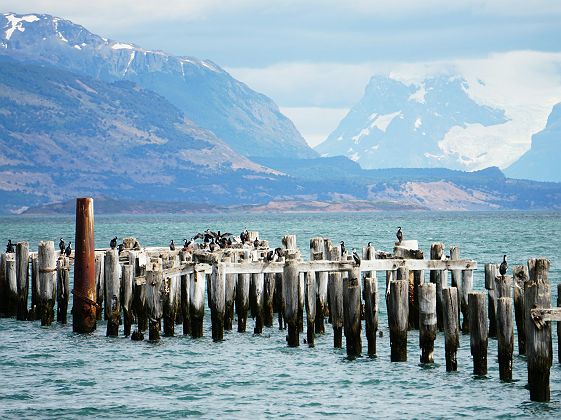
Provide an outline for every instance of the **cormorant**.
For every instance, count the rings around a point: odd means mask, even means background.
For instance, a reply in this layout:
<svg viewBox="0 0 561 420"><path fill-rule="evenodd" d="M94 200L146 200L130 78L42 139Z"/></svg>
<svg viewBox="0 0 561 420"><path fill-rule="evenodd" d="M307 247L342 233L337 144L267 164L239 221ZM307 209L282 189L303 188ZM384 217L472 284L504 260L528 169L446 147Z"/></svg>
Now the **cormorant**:
<svg viewBox="0 0 561 420"><path fill-rule="evenodd" d="M124 244L122 243L118 245L118 253L119 255L123 252L124 248Z"/></svg>
<svg viewBox="0 0 561 420"><path fill-rule="evenodd" d="M117 237L113 237L115 238L111 239L110 244L111 249L115 249L117 246Z"/></svg>
<svg viewBox="0 0 561 420"><path fill-rule="evenodd" d="M275 254L277 255L277 259L279 259L283 257L282 252L282 248L278 247L276 248L275 249Z"/></svg>
<svg viewBox="0 0 561 420"><path fill-rule="evenodd" d="M60 254L63 255L66 247L65 242L61 236L59 243Z"/></svg>
<svg viewBox="0 0 561 420"><path fill-rule="evenodd" d="M6 253L13 253L15 252L14 245L11 240L12 239L9 239L6 248Z"/></svg>
<svg viewBox="0 0 561 420"><path fill-rule="evenodd" d="M503 260L499 267L499 273L503 276L506 274L508 266L508 264L506 260L507 259L507 255L504 255Z"/></svg>
<svg viewBox="0 0 561 420"><path fill-rule="evenodd" d="M371 242L368 242L367 245L369 248L371 246Z"/></svg>
<svg viewBox="0 0 561 420"><path fill-rule="evenodd" d="M257 248L258 248L261 242L260 242L258 238L256 238L253 243L254 247Z"/></svg>
<svg viewBox="0 0 561 420"><path fill-rule="evenodd" d="M214 238L212 238L210 243L209 244L209 248L211 252L214 252L216 249L216 243L214 242Z"/></svg>
<svg viewBox="0 0 561 420"><path fill-rule="evenodd" d="M266 255L266 260L269 261L273 261L275 253L275 251L273 250L269 250Z"/></svg>
<svg viewBox="0 0 561 420"><path fill-rule="evenodd" d="M353 259L356 264L360 265L361 261L361 260L359 256L356 252L354 248L352 250L352 255Z"/></svg>
<svg viewBox="0 0 561 420"><path fill-rule="evenodd" d="M65 255L68 257L70 257L72 251L71 242L72 244L71 240L68 244L68 245L65 250Z"/></svg>
<svg viewBox="0 0 561 420"><path fill-rule="evenodd" d="M169 247L171 251L174 251L175 249L175 245L173 239L170 242Z"/></svg>
<svg viewBox="0 0 561 420"><path fill-rule="evenodd" d="M402 228L400 227L398 227L398 232L397 230L396 236L397 238L399 243L401 243L403 239L403 235Z"/></svg>
<svg viewBox="0 0 561 420"><path fill-rule="evenodd" d="M345 254L346 250L345 246L344 241L340 241L341 255Z"/></svg>

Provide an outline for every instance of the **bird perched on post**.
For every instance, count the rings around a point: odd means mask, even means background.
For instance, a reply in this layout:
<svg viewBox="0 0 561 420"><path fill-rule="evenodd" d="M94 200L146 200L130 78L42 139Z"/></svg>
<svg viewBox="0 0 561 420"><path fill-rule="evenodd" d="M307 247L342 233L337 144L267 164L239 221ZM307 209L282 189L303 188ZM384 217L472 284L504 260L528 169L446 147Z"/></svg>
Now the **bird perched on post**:
<svg viewBox="0 0 561 420"><path fill-rule="evenodd" d="M66 247L65 242L61 236L59 243L60 255L63 255Z"/></svg>
<svg viewBox="0 0 561 420"><path fill-rule="evenodd" d="M12 239L9 239L6 248L6 253L13 253L15 252L14 245L11 240Z"/></svg>
<svg viewBox="0 0 561 420"><path fill-rule="evenodd" d="M257 250L258 246L259 248L260 242L258 238L256 238L253 243L254 246Z"/></svg>
<svg viewBox="0 0 561 420"><path fill-rule="evenodd" d="M346 250L345 246L344 241L340 241L341 256L342 255L344 255L346 251Z"/></svg>
<svg viewBox="0 0 561 420"><path fill-rule="evenodd" d="M503 277L506 273L508 268L508 264L506 260L507 259L507 255L504 255L503 260L499 267L499 272Z"/></svg>
<svg viewBox="0 0 561 420"><path fill-rule="evenodd" d="M355 249L353 247L352 251L352 255L354 262L358 265L360 265L361 261L361 260Z"/></svg>
<svg viewBox="0 0 561 420"><path fill-rule="evenodd" d="M171 251L174 251L175 249L175 245L173 239L170 242L169 247Z"/></svg>
<svg viewBox="0 0 561 420"><path fill-rule="evenodd" d="M398 238L398 243L401 243L403 239L403 235L402 228L400 227L398 227L398 230L396 234L397 240Z"/></svg>
<svg viewBox="0 0 561 420"><path fill-rule="evenodd" d="M112 240L111 238L110 245L111 249L115 249L117 246L117 239L119 238L115 237Z"/></svg>
<svg viewBox="0 0 561 420"><path fill-rule="evenodd" d="M66 257L70 257L72 252L71 242L72 244L71 240L68 244L68 245L65 250L65 253Z"/></svg>

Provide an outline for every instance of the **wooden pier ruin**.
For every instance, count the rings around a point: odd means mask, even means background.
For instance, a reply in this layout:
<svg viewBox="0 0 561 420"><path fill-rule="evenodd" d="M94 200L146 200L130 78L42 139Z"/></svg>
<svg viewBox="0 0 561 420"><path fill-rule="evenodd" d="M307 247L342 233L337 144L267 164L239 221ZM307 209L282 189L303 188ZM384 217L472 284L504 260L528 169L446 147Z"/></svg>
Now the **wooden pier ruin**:
<svg viewBox="0 0 561 420"><path fill-rule="evenodd" d="M551 308L551 286L548 276L549 262L546 258L530 259L527 266L514 266L512 276L497 275L495 266L485 265L487 293L473 289L473 271L479 267L476 261L459 258L459 247L451 247L449 258L444 252L444 244L436 243L431 246L430 259L424 259L415 241L397 242L393 252L377 252L370 243L363 248L359 259L327 238L314 237L310 241L309 259L297 248L294 234L282 237L282 251L270 258L269 242L261 239L258 232L251 232L249 242L221 249L171 249L167 247L139 247L136 238L125 238L121 249L93 249L93 204L77 201L76 252L70 257L56 255L52 241L40 242L38 252L31 252L27 242L18 242L15 253L0 254L0 314L22 320L41 320L41 325L50 325L56 312L57 322L65 323L69 296L69 266L74 263L73 314L73 331L81 333L94 331L103 311L107 326L106 336L124 335L140 341L148 330L148 340L160 341L163 321L163 337L176 336L176 325L182 325L182 334L198 339L204 334L205 308L209 308L213 342L225 340L224 330L231 330L237 314L237 332L246 332L248 318L254 318L253 333L260 334L274 323L274 312L278 315L279 327L287 330L286 340L289 347L298 347L304 341L314 347L316 334L324 334L327 318L333 327L333 347L342 347L344 334L347 356L352 359L364 354L374 358L382 350L377 344L380 297L377 278L386 278L385 302L387 306L391 362L402 362L408 359L407 336L418 328L420 363L434 363L434 342L442 330L445 348L446 371L454 371L468 362L456 359L461 332L469 335L474 375L487 375L489 339L496 336L500 379L509 382L512 378L515 324L517 329L519 354L526 354L530 398L535 401L549 401L549 373L552 362L552 322L558 321L557 331L559 343L561 308ZM33 292L31 310L28 303L30 273ZM368 348L363 351L363 327ZM558 284L558 307L561 288ZM448 287L448 272L452 281ZM561 344L558 357L561 364Z"/></svg>

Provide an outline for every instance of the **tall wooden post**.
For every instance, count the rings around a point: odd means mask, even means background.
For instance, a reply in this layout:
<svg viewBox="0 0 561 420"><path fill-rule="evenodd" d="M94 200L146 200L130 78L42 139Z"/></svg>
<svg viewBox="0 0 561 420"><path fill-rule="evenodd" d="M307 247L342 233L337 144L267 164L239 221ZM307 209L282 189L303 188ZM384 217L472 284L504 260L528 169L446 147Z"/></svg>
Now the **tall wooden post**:
<svg viewBox="0 0 561 420"><path fill-rule="evenodd" d="M325 332L325 328L324 324L326 315L328 310L327 294L328 288L328 272L315 272L317 285L316 288L317 292L315 324L315 333L322 334ZM325 240L321 237L318 237L310 239L310 260L324 260L326 255L325 248Z"/></svg>
<svg viewBox="0 0 561 420"><path fill-rule="evenodd" d="M104 260L105 284L105 316L107 320L107 336L118 336L120 320L121 300L120 302L121 292L120 288L121 284L121 268L119 264L119 257L116 249L111 249L106 251Z"/></svg>
<svg viewBox="0 0 561 420"><path fill-rule="evenodd" d="M419 286L419 345L421 349L420 363L434 363L434 342L436 338L437 328L436 305L436 285L432 283L428 283ZM448 315L444 314L442 323ZM443 310L445 307L443 304Z"/></svg>
<svg viewBox="0 0 561 420"><path fill-rule="evenodd" d="M7 292L7 298L6 317L12 317L16 316L17 312L18 300L17 285L16 270L15 253L7 253L4 258Z"/></svg>
<svg viewBox="0 0 561 420"><path fill-rule="evenodd" d="M31 288L31 305L30 309L28 313L28 320L34 321L36 320L40 320L42 312L40 298L39 270L38 263L38 254L30 255L31 269L31 274L30 278Z"/></svg>
<svg viewBox="0 0 561 420"><path fill-rule="evenodd" d="M547 321L538 327L531 317L530 310L534 308L551 308L550 285L548 274L550 264L549 260L542 258L528 260L529 274L529 280L526 285L524 300L525 304L526 351L528 375L528 382L531 400L545 402L550 400L550 369L552 362L552 347L551 326Z"/></svg>
<svg viewBox="0 0 561 420"><path fill-rule="evenodd" d="M462 270L451 270L451 287L455 287L458 295L457 298L457 302L461 302L460 295L462 276ZM460 259L460 250L459 246L450 246L450 260L455 261ZM460 311L458 311L458 325L460 325Z"/></svg>
<svg viewBox="0 0 561 420"><path fill-rule="evenodd" d="M94 257L95 252L94 233L94 221L93 198L78 198L76 205L76 220L74 274L73 305L73 331L79 333L89 333L95 330L96 326L96 311L97 307L96 296L95 270Z"/></svg>
<svg viewBox="0 0 561 420"><path fill-rule="evenodd" d="M515 318L517 331L518 349L519 355L526 355L525 317L524 312L524 295L525 285L528 280L528 267L525 265L513 266L512 270L514 282L514 288L513 292L514 302Z"/></svg>
<svg viewBox="0 0 561 420"><path fill-rule="evenodd" d="M224 334L225 297L226 277L222 270L222 266L217 262L212 263L211 286L211 304L210 311L211 309L212 335L213 341L222 341Z"/></svg>
<svg viewBox="0 0 561 420"><path fill-rule="evenodd" d="M181 301L182 321L183 327L183 335L187 335L191 334L191 330L190 309L189 307L190 303L190 285L191 277L189 274L185 274L180 277L181 285L181 291L180 295ZM185 262L190 254L184 251L180 251L179 254L180 262ZM233 309L233 300L232 302L232 311ZM231 320L230 322L230 330L231 328Z"/></svg>
<svg viewBox="0 0 561 420"><path fill-rule="evenodd" d="M288 328L287 342L289 347L295 347L299 346L298 306L299 282L299 274L297 256L298 252L291 251L287 253L285 264L283 270L282 287L285 306L285 311L284 315Z"/></svg>
<svg viewBox="0 0 561 420"><path fill-rule="evenodd" d="M28 310L29 273L29 246L28 242L18 242L16 246L16 268L17 290L18 297L17 314L16 316L17 320L27 320Z"/></svg>
<svg viewBox="0 0 561 420"><path fill-rule="evenodd" d="M334 343L335 348L342 348L342 334L344 317L343 310L343 285L341 272L331 272L329 275L329 282L328 286L329 292L329 299L330 315L333 329ZM341 252L339 246L331 246L329 253L329 259L332 261L341 261Z"/></svg>
<svg viewBox="0 0 561 420"><path fill-rule="evenodd" d="M203 336L204 305L204 298L206 281L204 272L202 273L195 271L191 282L190 283L190 308L191 334L192 338L199 338Z"/></svg>
<svg viewBox="0 0 561 420"><path fill-rule="evenodd" d="M460 292L461 301L460 303L460 307L462 314L462 323L461 328L463 334L469 334L471 325L470 321L469 298L469 293L471 293L473 285L473 270L462 270L462 282Z"/></svg>
<svg viewBox="0 0 561 420"><path fill-rule="evenodd" d="M459 308L458 293L455 287L443 289L443 319L445 338L445 348L446 370L448 372L457 370L457 350L459 346Z"/></svg>
<svg viewBox="0 0 561 420"><path fill-rule="evenodd" d="M57 268L57 321L63 324L67 324L67 319L68 305L70 293L69 286L69 272L70 266L68 257L64 256L60 256L58 259Z"/></svg>
<svg viewBox="0 0 561 420"><path fill-rule="evenodd" d="M307 324L307 340L309 347L314 347L315 329L315 318L322 315L318 314L318 309L317 303L320 301L317 298L317 289L316 272L310 271L305 274L305 301Z"/></svg>
<svg viewBox="0 0 561 420"><path fill-rule="evenodd" d="M146 308L148 319L149 341L160 341L161 321L163 314L162 290L163 274L160 262L156 263L150 263L150 267L147 267L146 276Z"/></svg>
<svg viewBox="0 0 561 420"><path fill-rule="evenodd" d="M443 330L442 293L443 288L447 287L446 275L446 271L442 270L430 270L430 282L436 284L436 301L437 323L438 328L441 332ZM431 245L430 254L431 260L442 260L444 252L444 243L433 243Z"/></svg>
<svg viewBox="0 0 561 420"><path fill-rule="evenodd" d="M512 380L512 370L514 339L514 335L512 309L512 299L509 297L499 297L497 300L497 306L496 310L497 318L498 357L499 363L500 380L507 381Z"/></svg>
<svg viewBox="0 0 561 420"><path fill-rule="evenodd" d="M487 359L488 333L487 318L485 308L485 296L483 292L471 292L468 296L470 331L470 341L471 353L473 357L474 375L487 375Z"/></svg>
<svg viewBox="0 0 561 420"><path fill-rule="evenodd" d="M54 307L56 296L56 255L53 241L42 242L39 243L38 252L38 266L39 286L39 296L41 312L41 326L50 326L54 319Z"/></svg>
<svg viewBox="0 0 561 420"><path fill-rule="evenodd" d="M238 274L236 289L236 312L238 320L238 332L246 332L247 317L249 306L249 293L251 278L251 274ZM245 250L243 256L242 262L250 260L250 254L249 250Z"/></svg>
<svg viewBox="0 0 561 420"><path fill-rule="evenodd" d="M361 317L360 312L361 302L360 267L354 267L352 271L347 272L343 280L344 333L346 338L346 343L347 355L352 358L360 356L362 352L361 329Z"/></svg>
<svg viewBox="0 0 561 420"><path fill-rule="evenodd" d="M102 314L102 308L105 292L105 273L104 269L105 263L105 257L103 253L95 254L94 260L95 268L96 296L97 294L96 301L98 305L97 316L97 320L101 320Z"/></svg>
<svg viewBox="0 0 561 420"><path fill-rule="evenodd" d="M496 300L497 298L495 288L495 281L497 273L497 265L493 263L485 263L485 287L488 291L488 308L489 330L489 337L493 338L497 338L496 323Z"/></svg>
<svg viewBox="0 0 561 420"><path fill-rule="evenodd" d="M0 253L0 316L7 316L8 296L9 289L6 276L6 272L5 255L4 253Z"/></svg>
<svg viewBox="0 0 561 420"><path fill-rule="evenodd" d="M390 332L391 356L391 361L396 362L407 361L407 342L408 320L408 307L409 285L407 280L390 281L390 291L388 301L388 317Z"/></svg>
<svg viewBox="0 0 561 420"><path fill-rule="evenodd" d="M124 336L126 337L130 336L133 318L132 308L133 296L134 268L134 266L127 264L122 264L121 281L121 285L120 290L121 294L120 299L123 311L124 331Z"/></svg>

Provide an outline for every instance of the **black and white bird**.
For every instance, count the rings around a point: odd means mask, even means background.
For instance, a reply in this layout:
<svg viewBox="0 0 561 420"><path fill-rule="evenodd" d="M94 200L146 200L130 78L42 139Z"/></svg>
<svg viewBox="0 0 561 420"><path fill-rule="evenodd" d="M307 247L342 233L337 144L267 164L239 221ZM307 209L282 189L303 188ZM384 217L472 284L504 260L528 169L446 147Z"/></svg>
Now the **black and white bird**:
<svg viewBox="0 0 561 420"><path fill-rule="evenodd" d="M344 241L340 241L341 256L342 255L344 255L346 251L346 250L345 246Z"/></svg>
<svg viewBox="0 0 561 420"><path fill-rule="evenodd" d="M14 245L11 240L12 239L9 239L6 248L6 253L13 253L15 252Z"/></svg>
<svg viewBox="0 0 561 420"><path fill-rule="evenodd" d="M111 249L115 249L117 246L117 239L119 238L115 237L112 240L111 238L110 245Z"/></svg>
<svg viewBox="0 0 561 420"><path fill-rule="evenodd" d="M67 246L65 250L65 253L66 257L70 257L72 252L71 242L72 243L71 241L70 241Z"/></svg>
<svg viewBox="0 0 561 420"><path fill-rule="evenodd" d="M175 249L175 245L173 239L172 239L169 244L169 247L171 251L174 251Z"/></svg>
<svg viewBox="0 0 561 420"><path fill-rule="evenodd" d="M64 239L61 236L59 243L60 254L63 255L65 251L66 246L65 243Z"/></svg>
<svg viewBox="0 0 561 420"><path fill-rule="evenodd" d="M398 232L397 230L396 236L397 238L399 243L401 243L403 239L403 235L402 228L400 227L398 227Z"/></svg>
<svg viewBox="0 0 561 420"><path fill-rule="evenodd" d="M352 250L352 255L354 262L358 265L360 265L361 261L361 259L354 248Z"/></svg>
<svg viewBox="0 0 561 420"><path fill-rule="evenodd" d="M507 258L507 255L504 255L503 260L499 267L499 272L503 277L506 273L508 268Z"/></svg>
<svg viewBox="0 0 561 420"><path fill-rule="evenodd" d="M258 238L256 238L253 243L254 247L257 249L259 246L261 242L260 242Z"/></svg>

